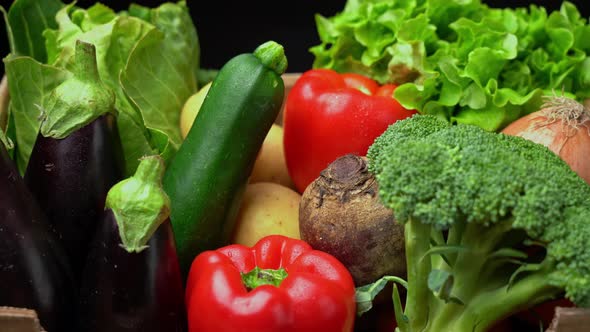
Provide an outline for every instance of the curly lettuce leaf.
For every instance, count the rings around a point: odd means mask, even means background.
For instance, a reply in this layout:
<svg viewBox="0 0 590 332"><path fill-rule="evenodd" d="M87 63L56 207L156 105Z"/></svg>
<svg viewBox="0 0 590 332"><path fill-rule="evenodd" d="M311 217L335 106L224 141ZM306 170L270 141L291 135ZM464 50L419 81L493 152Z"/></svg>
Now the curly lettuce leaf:
<svg viewBox="0 0 590 332"><path fill-rule="evenodd" d="M95 45L101 78L105 81L107 80L104 76L104 64L106 61L106 53L110 46L110 37L113 32L113 28L117 20L115 12L101 4L95 4L87 10L75 7L73 2L60 10L55 16L55 20L58 24L57 29L48 29L44 31L45 43L48 53L47 63L60 67L71 68L72 64L76 40L82 40Z"/></svg>
<svg viewBox="0 0 590 332"><path fill-rule="evenodd" d="M315 57L313 67L318 68L330 68L340 72L354 72L372 77L381 83L395 83L400 85L394 95L404 107L445 118L451 122L475 124L490 131L497 131L516 119L538 109L541 94L556 90L574 94L578 100L590 97L590 26L571 2L564 2L559 10L548 14L545 8L534 5L524 8L507 9L491 8L477 0L433 0L400 2L348 0L342 12L328 18L316 14L316 24L321 43L309 49Z"/></svg>

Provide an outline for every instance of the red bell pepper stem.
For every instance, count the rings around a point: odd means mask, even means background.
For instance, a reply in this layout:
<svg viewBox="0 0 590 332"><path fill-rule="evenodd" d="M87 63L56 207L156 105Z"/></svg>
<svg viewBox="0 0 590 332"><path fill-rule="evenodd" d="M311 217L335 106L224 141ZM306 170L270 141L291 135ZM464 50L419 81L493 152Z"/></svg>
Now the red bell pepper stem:
<svg viewBox="0 0 590 332"><path fill-rule="evenodd" d="M249 291L263 285L273 285L278 287L283 280L287 277L287 273L284 268L276 269L260 269L259 267L255 267L254 269L246 273L242 273L242 281L246 287Z"/></svg>

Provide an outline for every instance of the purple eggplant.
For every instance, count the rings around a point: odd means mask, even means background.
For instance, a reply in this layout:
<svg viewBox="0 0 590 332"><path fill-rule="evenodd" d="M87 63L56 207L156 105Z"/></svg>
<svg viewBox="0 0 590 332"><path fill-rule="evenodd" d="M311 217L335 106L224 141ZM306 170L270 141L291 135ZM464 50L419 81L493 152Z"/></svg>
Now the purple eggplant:
<svg viewBox="0 0 590 332"><path fill-rule="evenodd" d="M0 306L22 307L36 310L42 325L49 332L73 331L71 322L74 305L71 270L64 251L35 201L6 151L4 144L0 141Z"/></svg>
<svg viewBox="0 0 590 332"><path fill-rule="evenodd" d="M55 229L70 261L76 281L80 278L88 250L88 245L96 229L97 222L104 208L107 191L122 178L123 168L121 144L116 125L116 117L114 108L115 96L100 79L98 72L94 45L78 41L76 47L73 76L56 88L49 97L48 108L43 112L41 126L23 178L50 223Z"/></svg>
<svg viewBox="0 0 590 332"><path fill-rule="evenodd" d="M78 330L88 332L162 332L181 332L187 330L187 322L184 295L183 283L176 251L175 239L169 219L170 207L170 200L160 186L165 166L160 156L150 156L142 159L134 176L120 182L109 191L106 203L106 208L92 244L87 260L82 280L77 315L79 319Z"/></svg>

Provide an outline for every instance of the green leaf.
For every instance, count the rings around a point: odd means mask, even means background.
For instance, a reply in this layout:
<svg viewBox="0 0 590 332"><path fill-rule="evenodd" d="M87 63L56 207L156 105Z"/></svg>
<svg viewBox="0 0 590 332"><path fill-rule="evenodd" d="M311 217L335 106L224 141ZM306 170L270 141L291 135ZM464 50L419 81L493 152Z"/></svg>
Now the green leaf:
<svg viewBox="0 0 590 332"><path fill-rule="evenodd" d="M198 65L198 41L196 37L196 30L193 34L190 29L190 16L184 7L168 5L164 5L157 9L157 15L151 15L156 18L153 23L159 28L148 32L135 47L121 76L121 81L125 94L136 105L142 116L146 127L157 130L167 135L174 149L178 148L182 141L179 126L180 111L186 100L197 91L196 69ZM181 53L187 56L176 56Z"/></svg>
<svg viewBox="0 0 590 332"><path fill-rule="evenodd" d="M506 291L508 292L514 284L518 276L523 273L531 272L535 272L541 270L542 266L541 264L523 264L515 271L514 271L509 279L508 286L506 287Z"/></svg>
<svg viewBox="0 0 590 332"><path fill-rule="evenodd" d="M159 154L159 152L154 150L150 144L150 136L143 124L135 122L130 115L130 112L122 112L120 111L117 118L117 125L122 144L123 152L125 160L125 174L128 176L134 173L139 163L140 158L147 155Z"/></svg>
<svg viewBox="0 0 590 332"><path fill-rule="evenodd" d="M87 9L88 10L79 9L72 13L72 18L75 23L84 31L88 31L102 25L107 24L112 21L117 17L116 13L110 8L100 3L96 3Z"/></svg>
<svg viewBox="0 0 590 332"><path fill-rule="evenodd" d="M453 275L449 272L444 270L435 269L435 270L430 271L428 278L428 286L431 291L439 298L446 302L452 302L458 304L463 305L463 303L460 299L456 297L451 295L453 289L454 283L454 279Z"/></svg>
<svg viewBox="0 0 590 332"><path fill-rule="evenodd" d="M147 7L132 3L129 8L128 12L130 16L136 17L139 18L144 21L151 21L151 9Z"/></svg>
<svg viewBox="0 0 590 332"><path fill-rule="evenodd" d="M65 70L42 64L30 57L8 56L4 61L9 84L9 90L11 97L11 115L14 121L15 137L17 148L16 163L20 171L23 175L36 139L40 124L40 110L45 107L49 96L52 90L68 78L70 74Z"/></svg>
<svg viewBox="0 0 590 332"><path fill-rule="evenodd" d="M464 252L468 250L466 247L458 245L436 245L438 246L433 246L425 253L421 259L422 260L432 255L439 255L443 256L447 254L452 254Z"/></svg>
<svg viewBox="0 0 590 332"><path fill-rule="evenodd" d="M399 291L396 283L393 286L393 294L392 296L394 308L394 313L396 321L398 326L404 328L404 330L406 330L409 322L409 318L403 313L403 308Z"/></svg>
<svg viewBox="0 0 590 332"><path fill-rule="evenodd" d="M487 257L489 258L487 259L510 259L514 258L525 259L528 257L528 254L522 251L511 248L502 248L495 251Z"/></svg>
<svg viewBox="0 0 590 332"><path fill-rule="evenodd" d="M97 22L88 23L88 21L92 21L93 17L85 11L81 9L73 9L73 3L59 10L56 16L56 20L59 26L56 30L48 30L45 34L47 38L47 48L50 55L48 58L48 63L61 67L70 68L74 65L72 58L74 54L75 45L77 40L81 40L95 45L96 49L98 65L101 78L105 79L105 62L108 61L107 56L107 52L110 46L113 28L117 20L112 16L103 14L102 18L97 20ZM114 18L105 23L101 22L106 18Z"/></svg>
<svg viewBox="0 0 590 332"><path fill-rule="evenodd" d="M106 51L105 61L104 63L105 67L104 71L107 72L112 85L119 85L119 76L124 68L133 49L142 38L155 27L153 25L134 17L127 17L123 16L117 18L114 23L110 37L109 47Z"/></svg>
<svg viewBox="0 0 590 332"><path fill-rule="evenodd" d="M463 96L459 104L461 106L467 109L476 110L482 109L486 107L488 102L486 92L483 88L474 82L466 87L463 92Z"/></svg>
<svg viewBox="0 0 590 332"><path fill-rule="evenodd" d="M449 302L454 303L460 305L465 305L465 303L458 298L453 296L450 296L448 300L446 301Z"/></svg>
<svg viewBox="0 0 590 332"><path fill-rule="evenodd" d="M169 50L178 54L183 54L183 57L175 57L175 61L180 66L187 69L186 75L192 76L191 80L196 83L200 66L200 44L196 28L188 8L185 0L174 3L165 3L157 8L152 10L150 22L166 35L166 46ZM197 86L194 87L196 93Z"/></svg>
<svg viewBox="0 0 590 332"><path fill-rule="evenodd" d="M168 137L165 133L156 129L148 129L150 136L150 145L155 151L159 151L161 157L166 163L171 160L171 159L175 154L177 152L177 148L174 147Z"/></svg>
<svg viewBox="0 0 590 332"><path fill-rule="evenodd" d="M454 281L453 275L449 271L435 269L429 272L428 279L428 287L433 293L437 294L439 298L446 300L450 299L450 294Z"/></svg>
<svg viewBox="0 0 590 332"><path fill-rule="evenodd" d="M15 0L12 4L6 17L8 29L7 30L12 54L23 56L30 56L40 62L44 63L47 59L47 54L45 48L45 41L43 37L43 30L58 27L54 18L56 14L64 5L60 0L45 0L41 1L33 0Z"/></svg>
<svg viewBox="0 0 590 332"><path fill-rule="evenodd" d="M394 276L385 276L380 279L370 284L361 286L356 288L355 294L357 306L357 315L360 316L371 309L373 305L372 301L373 301L378 294L382 291L389 281L390 282L398 283L403 286L407 288L407 282L401 278Z"/></svg>
<svg viewBox="0 0 590 332"><path fill-rule="evenodd" d="M485 47L477 49L470 53L468 62L465 67L465 73L468 77L472 78L474 82L481 86L485 85L489 80L497 78L507 61L497 50L492 49Z"/></svg>
<svg viewBox="0 0 590 332"><path fill-rule="evenodd" d="M106 51L105 61L101 66L99 62L99 68L103 68L103 81L112 88L116 95L116 108L119 112L117 124L121 138L125 160L125 173L128 177L134 173L141 157L145 155L158 154L152 147L150 143L150 135L144 124L143 118L137 106L128 98L123 89L120 77L127 63L131 53L138 43L147 33L156 28L151 24L134 17L120 16L115 20L110 37L109 47Z"/></svg>

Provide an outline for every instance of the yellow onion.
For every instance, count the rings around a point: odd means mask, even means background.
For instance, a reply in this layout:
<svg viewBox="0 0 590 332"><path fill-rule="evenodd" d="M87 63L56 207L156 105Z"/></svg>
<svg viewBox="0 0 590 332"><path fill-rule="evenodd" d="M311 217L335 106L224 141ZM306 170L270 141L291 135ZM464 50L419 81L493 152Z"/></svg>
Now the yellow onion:
<svg viewBox="0 0 590 332"><path fill-rule="evenodd" d="M590 112L588 108L574 100L563 96L553 96L547 98L540 110L520 118L503 129L502 133L522 137L545 146L558 155L583 179L590 184Z"/></svg>

